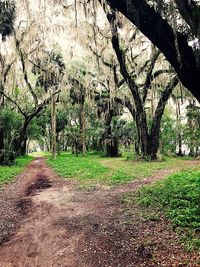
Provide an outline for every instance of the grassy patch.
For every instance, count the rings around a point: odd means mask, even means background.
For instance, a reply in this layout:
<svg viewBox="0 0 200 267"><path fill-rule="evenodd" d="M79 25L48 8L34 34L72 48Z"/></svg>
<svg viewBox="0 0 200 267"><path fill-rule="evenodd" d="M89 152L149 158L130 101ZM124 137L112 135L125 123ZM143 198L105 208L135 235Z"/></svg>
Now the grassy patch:
<svg viewBox="0 0 200 267"><path fill-rule="evenodd" d="M75 178L83 183L88 182L92 184L97 183L113 185L118 184L125 183L132 180L144 177L147 177L162 169L172 168L176 166L180 167L185 168L185 163L182 159L174 158L168 158L164 161L160 162L138 162L131 160L127 160L123 157L119 158L107 158L97 154L93 153L89 154L85 157L80 156L76 157L70 153L64 153L59 156L53 162L49 157L48 162L54 169L58 174L67 178Z"/></svg>
<svg viewBox="0 0 200 267"><path fill-rule="evenodd" d="M48 152L44 152L42 151L40 152L33 152L29 154L29 156L34 157L38 158L36 157L42 157L49 156L52 154Z"/></svg>
<svg viewBox="0 0 200 267"><path fill-rule="evenodd" d="M200 240L199 236L200 230L200 170L196 171L186 170L172 175L160 182L158 182L152 186L147 186L141 189L137 198L138 202L141 206L149 208L149 210L156 209L160 211L164 211L167 216L172 222L177 229L182 232L184 241L186 241L187 245L189 249L194 248L200 248ZM130 197L128 201L131 201Z"/></svg>
<svg viewBox="0 0 200 267"><path fill-rule="evenodd" d="M90 155L86 157L82 157L82 156L77 157L73 155L70 153L62 153L64 154L58 156L55 160L51 160L51 158L48 159L48 163L52 166L57 173L65 177L74 178L76 177L80 180L99 180L103 179L105 174L109 172L109 168L99 163L97 159L99 157L96 155Z"/></svg>
<svg viewBox="0 0 200 267"><path fill-rule="evenodd" d="M11 181L14 177L20 173L24 168L32 159L33 158L29 156L25 156L23 157L19 157L16 159L16 163L12 166L0 166L0 186L4 183Z"/></svg>

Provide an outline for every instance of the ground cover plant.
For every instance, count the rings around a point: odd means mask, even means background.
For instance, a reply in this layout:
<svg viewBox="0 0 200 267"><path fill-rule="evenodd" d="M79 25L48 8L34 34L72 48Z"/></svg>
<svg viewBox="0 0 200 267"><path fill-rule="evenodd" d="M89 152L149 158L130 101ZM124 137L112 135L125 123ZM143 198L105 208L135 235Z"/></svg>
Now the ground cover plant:
<svg viewBox="0 0 200 267"><path fill-rule="evenodd" d="M188 249L200 249L200 240L199 236L200 224L200 171L198 166L196 169L185 170L171 175L165 179L154 184L149 186L143 187L140 191L135 194L128 194L123 196L123 200L127 203L132 204L138 203L143 213L143 216L151 220L158 220L162 213L164 212L168 219L172 222L172 226L180 233L181 239L185 244Z"/></svg>
<svg viewBox="0 0 200 267"><path fill-rule="evenodd" d="M21 157L18 157L16 160L14 165L10 166L0 166L0 186L4 183L11 181L13 178L21 172L22 172L25 166L27 166L28 162L29 164L33 158L30 156L25 156Z"/></svg>
<svg viewBox="0 0 200 267"><path fill-rule="evenodd" d="M97 153L88 153L86 157L81 156L77 157L70 152L66 152L68 153L63 153L57 157L56 161L52 161L49 157L48 162L54 169L58 173L66 178L74 178L84 183L90 182L91 183L99 183L112 185L125 183L140 178L147 177L152 175L156 172L162 169L174 168L178 166L182 169L190 167L185 166L185 160L181 158L170 158L166 157L165 160L159 162L155 162L137 161L129 160L125 157L116 158L104 157Z"/></svg>

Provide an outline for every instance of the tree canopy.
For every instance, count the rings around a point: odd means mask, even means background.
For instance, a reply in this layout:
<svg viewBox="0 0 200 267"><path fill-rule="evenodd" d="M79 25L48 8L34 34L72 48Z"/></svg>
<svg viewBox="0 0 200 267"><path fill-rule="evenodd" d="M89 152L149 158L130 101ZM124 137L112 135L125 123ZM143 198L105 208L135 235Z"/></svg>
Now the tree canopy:
<svg viewBox="0 0 200 267"><path fill-rule="evenodd" d="M200 13L200 7L198 1L190 0L192 1L182 0L170 1L170 6L167 5L167 1L129 0L123 0L119 1L111 0L107 0L111 7L118 10L134 24L153 44L159 48L174 68L177 73L180 80L185 87L200 101L200 91L198 86L200 82L200 55L199 51Z"/></svg>

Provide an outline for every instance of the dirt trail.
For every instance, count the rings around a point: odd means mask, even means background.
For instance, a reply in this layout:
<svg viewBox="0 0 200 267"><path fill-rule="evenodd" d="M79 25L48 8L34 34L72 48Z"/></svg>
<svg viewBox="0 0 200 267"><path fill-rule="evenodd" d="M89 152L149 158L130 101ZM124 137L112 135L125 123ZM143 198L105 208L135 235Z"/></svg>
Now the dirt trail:
<svg viewBox="0 0 200 267"><path fill-rule="evenodd" d="M146 184L162 178L173 171L163 170L151 177L133 182L127 185L104 189L83 190L79 189L77 182L70 180L64 180L60 178L46 164L43 158L33 161L13 184L4 187L0 193L1 206L0 211L0 243L0 267L120 267L177 266L181 267L186 266L194 267L199 265L194 263L198 256L194 254L187 254L177 242L177 236L164 217L157 221L144 220L136 206L131 214L124 212L124 207L120 200L121 193L133 191ZM15 234L11 235L15 228L17 229Z"/></svg>

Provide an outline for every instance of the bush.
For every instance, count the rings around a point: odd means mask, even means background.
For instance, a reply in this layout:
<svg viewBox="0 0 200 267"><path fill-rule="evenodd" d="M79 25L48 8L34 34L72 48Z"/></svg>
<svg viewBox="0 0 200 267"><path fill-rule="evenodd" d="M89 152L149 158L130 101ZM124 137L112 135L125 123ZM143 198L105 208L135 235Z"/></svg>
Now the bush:
<svg viewBox="0 0 200 267"><path fill-rule="evenodd" d="M6 150L0 150L0 165L9 165L7 166L13 165L15 160L16 156L15 152Z"/></svg>

